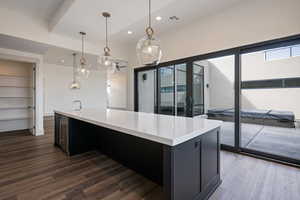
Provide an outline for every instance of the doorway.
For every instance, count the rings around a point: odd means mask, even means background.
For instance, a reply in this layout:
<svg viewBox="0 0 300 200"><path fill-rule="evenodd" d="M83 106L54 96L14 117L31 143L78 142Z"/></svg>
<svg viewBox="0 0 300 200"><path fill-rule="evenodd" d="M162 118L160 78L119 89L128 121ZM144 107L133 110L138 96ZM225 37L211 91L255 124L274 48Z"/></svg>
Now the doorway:
<svg viewBox="0 0 300 200"><path fill-rule="evenodd" d="M35 67L33 63L20 62L8 60L1 59L0 62L0 123L0 132L7 132L25 130L29 130L33 135L35 127L35 72Z"/></svg>

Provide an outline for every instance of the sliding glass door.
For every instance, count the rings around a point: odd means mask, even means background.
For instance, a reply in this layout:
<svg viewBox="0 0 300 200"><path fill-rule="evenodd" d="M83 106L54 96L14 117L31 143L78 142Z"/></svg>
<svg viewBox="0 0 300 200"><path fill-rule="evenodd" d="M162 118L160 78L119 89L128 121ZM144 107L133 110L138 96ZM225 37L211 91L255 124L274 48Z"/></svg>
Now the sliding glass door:
<svg viewBox="0 0 300 200"><path fill-rule="evenodd" d="M184 62L184 64L181 64L175 65L175 92L176 90L175 97L175 115L178 116L187 116L187 66Z"/></svg>
<svg viewBox="0 0 300 200"><path fill-rule="evenodd" d="M300 129L299 125L300 113L300 108L299 104L300 100L300 45L295 43L295 45L283 46L279 48L270 48L242 54L241 57L242 61L241 66L242 77L241 100L241 123L242 121L241 132L242 142L241 147L247 150L261 154L269 154L275 158L279 157L296 160L300 160Z"/></svg>
<svg viewBox="0 0 300 200"><path fill-rule="evenodd" d="M174 66L165 66L167 67L162 67L158 69L158 81L159 85L158 86L158 113L161 114L170 115L174 115L175 113L175 84L174 86L175 81L175 77Z"/></svg>
<svg viewBox="0 0 300 200"><path fill-rule="evenodd" d="M205 97L204 88L204 66L200 65L196 63L193 63L193 82L192 89L193 99L192 106L193 112L193 116L203 115L205 113L204 106L204 95Z"/></svg>
<svg viewBox="0 0 300 200"><path fill-rule="evenodd" d="M158 68L158 81L159 85L158 90L158 113L161 114L181 116L187 116L187 67L185 63L180 64L162 67Z"/></svg>
<svg viewBox="0 0 300 200"><path fill-rule="evenodd" d="M236 146L235 145L236 132L235 129L235 92L234 88L235 78L235 55L230 55L228 56L219 57L203 60L195 61L193 64L193 95L194 116L204 114L209 118L207 119L221 120L224 122L221 128L221 144L232 147Z"/></svg>
<svg viewBox="0 0 300 200"><path fill-rule="evenodd" d="M145 84L145 74L150 73L149 68L145 71L137 70L136 76L139 80L135 82L138 93L136 100L136 111L144 111L170 115L193 117L198 116L223 121L220 136L222 147L230 150L248 153L300 165L300 95L300 36L291 36L291 37L264 42L231 49L168 62L154 67L151 73L153 77L146 80L152 82L151 87Z"/></svg>

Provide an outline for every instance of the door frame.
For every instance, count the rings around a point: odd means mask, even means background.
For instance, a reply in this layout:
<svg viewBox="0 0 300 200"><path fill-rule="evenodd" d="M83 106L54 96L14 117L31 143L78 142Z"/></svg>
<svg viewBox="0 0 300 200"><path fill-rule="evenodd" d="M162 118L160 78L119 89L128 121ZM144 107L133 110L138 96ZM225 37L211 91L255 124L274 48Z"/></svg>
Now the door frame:
<svg viewBox="0 0 300 200"><path fill-rule="evenodd" d="M43 56L36 54L30 53L14 50L2 48L0 48L0 58L3 59L16 61L29 63L34 65L35 69L35 75L34 80L35 84L34 97L35 108L34 113L34 125L35 127L32 133L33 135L37 136L44 135L44 118L43 120L44 114L43 110L44 104L44 99L43 70Z"/></svg>

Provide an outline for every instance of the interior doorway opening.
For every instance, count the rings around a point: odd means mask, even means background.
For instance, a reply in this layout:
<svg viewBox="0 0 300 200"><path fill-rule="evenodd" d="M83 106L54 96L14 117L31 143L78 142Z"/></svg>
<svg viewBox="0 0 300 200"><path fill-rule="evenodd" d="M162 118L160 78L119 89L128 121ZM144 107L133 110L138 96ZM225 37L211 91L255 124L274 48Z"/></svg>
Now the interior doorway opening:
<svg viewBox="0 0 300 200"><path fill-rule="evenodd" d="M30 131L33 135L35 132L35 123L36 119L35 114L35 87L36 83L35 78L35 64L33 63L22 62L4 59L0 59L0 123L0 133L5 132L19 131L23 130Z"/></svg>

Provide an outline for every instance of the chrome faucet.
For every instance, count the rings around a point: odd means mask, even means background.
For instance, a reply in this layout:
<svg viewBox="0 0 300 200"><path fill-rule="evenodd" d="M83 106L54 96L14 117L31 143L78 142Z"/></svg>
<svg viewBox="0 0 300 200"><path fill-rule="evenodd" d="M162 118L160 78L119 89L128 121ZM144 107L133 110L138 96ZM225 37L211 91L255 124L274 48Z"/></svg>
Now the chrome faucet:
<svg viewBox="0 0 300 200"><path fill-rule="evenodd" d="M79 109L77 108L73 109L76 111L80 111L82 108L82 102L79 100L75 100L74 99L73 104L78 103L79 103Z"/></svg>

